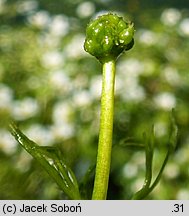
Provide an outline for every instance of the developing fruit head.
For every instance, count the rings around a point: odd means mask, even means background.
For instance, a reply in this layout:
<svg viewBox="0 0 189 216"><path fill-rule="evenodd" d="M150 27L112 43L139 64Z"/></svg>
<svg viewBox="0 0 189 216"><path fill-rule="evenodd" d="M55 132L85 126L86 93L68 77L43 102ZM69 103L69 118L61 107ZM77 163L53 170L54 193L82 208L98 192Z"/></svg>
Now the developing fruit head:
<svg viewBox="0 0 189 216"><path fill-rule="evenodd" d="M86 37L84 45L84 50L94 56L102 62L107 60L108 59L115 59L124 51L131 49L134 44L134 27L133 23L129 22L125 22L122 17L120 17L115 14L110 13L97 17L97 19L91 21L88 25L86 31Z"/></svg>

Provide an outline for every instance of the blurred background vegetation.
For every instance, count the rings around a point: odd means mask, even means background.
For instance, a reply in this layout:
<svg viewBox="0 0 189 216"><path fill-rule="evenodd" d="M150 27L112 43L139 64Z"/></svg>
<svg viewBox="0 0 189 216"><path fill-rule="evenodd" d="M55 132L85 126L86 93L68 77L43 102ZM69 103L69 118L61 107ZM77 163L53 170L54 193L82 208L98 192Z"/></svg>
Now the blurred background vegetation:
<svg viewBox="0 0 189 216"><path fill-rule="evenodd" d="M59 146L64 155L66 160L74 171L79 181L81 180L89 166L95 163L98 139L101 83L101 66L96 59L84 52L83 47L86 26L90 19L101 13L109 12L115 12L134 22L136 31L134 48L121 56L117 64L115 107L114 141L108 199L128 199L142 186L145 173L145 156L142 150L125 148L122 144L126 138L132 138L142 143L143 132L149 133L151 126L154 125L156 138L156 148L154 162L154 175L158 171L164 156L169 137L171 108L175 108L176 120L179 130L178 142L175 154L171 157L160 182L154 191L146 199L189 199L189 65L189 2L184 0L152 0L96 0L92 1L74 0L0 0L0 199L65 199L64 195L59 190L56 185L41 168L16 142L6 129L7 123L11 117L18 122L20 127L29 138L41 145ZM88 185L90 194L93 185L92 178Z"/></svg>

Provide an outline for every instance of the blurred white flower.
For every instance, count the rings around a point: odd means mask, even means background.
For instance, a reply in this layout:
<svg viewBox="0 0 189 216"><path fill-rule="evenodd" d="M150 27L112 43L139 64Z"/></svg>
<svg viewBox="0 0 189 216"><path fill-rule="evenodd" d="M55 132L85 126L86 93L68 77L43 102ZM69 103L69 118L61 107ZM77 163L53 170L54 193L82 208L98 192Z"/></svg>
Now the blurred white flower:
<svg viewBox="0 0 189 216"><path fill-rule="evenodd" d="M179 175L180 171L179 173L179 168L177 164L175 163L170 163L170 162L166 165L165 169L164 174L167 178L171 179L175 178Z"/></svg>
<svg viewBox="0 0 189 216"><path fill-rule="evenodd" d="M189 37L189 18L185 18L185 20L184 18L180 24L179 29L179 33L180 33L184 36L185 36Z"/></svg>
<svg viewBox="0 0 189 216"><path fill-rule="evenodd" d="M143 87L139 85L138 80L139 80L139 76L142 72L143 74L144 67L142 63L136 59L128 59L128 60L120 62L117 67L118 74L117 76L118 78L116 82L116 88L119 90L119 93L124 100L133 101L138 101L136 102L143 100L145 97L145 92ZM118 80L119 83L117 83Z"/></svg>
<svg viewBox="0 0 189 216"><path fill-rule="evenodd" d="M20 100L14 101L14 103L12 107L12 113L13 117L17 120L23 120L34 116L38 113L39 109L39 106L36 100L32 98L23 98L25 99L18 101Z"/></svg>
<svg viewBox="0 0 189 216"><path fill-rule="evenodd" d="M40 11L36 13L35 14L28 17L28 20L30 24L39 28L44 28L48 26L50 22L50 17L47 11Z"/></svg>
<svg viewBox="0 0 189 216"><path fill-rule="evenodd" d="M72 91L71 90L72 86L71 82L72 83L68 76L63 72L65 71L52 71L51 73L50 71L49 77L49 81L53 88L59 90L62 94L64 91L64 93Z"/></svg>
<svg viewBox="0 0 189 216"><path fill-rule="evenodd" d="M122 75L121 77L118 73L116 76L115 83L115 94L118 95L122 92L123 84Z"/></svg>
<svg viewBox="0 0 189 216"><path fill-rule="evenodd" d="M181 78L176 68L170 67L172 66L168 66L164 68L162 72L163 75L164 73L165 78L169 84L174 85L179 85L181 82Z"/></svg>
<svg viewBox="0 0 189 216"><path fill-rule="evenodd" d="M143 30L139 30L137 34L139 37L138 39L141 44L142 42L142 44L150 46L150 45L154 45L158 40L157 34L152 31L144 29Z"/></svg>
<svg viewBox="0 0 189 216"><path fill-rule="evenodd" d="M82 106L86 106L90 104L92 100L92 98L89 92L85 90L77 92L76 92L73 97L73 101L74 105L78 106L78 107Z"/></svg>
<svg viewBox="0 0 189 216"><path fill-rule="evenodd" d="M170 110L176 106L176 100L175 96L171 93L167 92L162 92L164 93L161 93L155 96L154 99L155 104L159 107L165 110Z"/></svg>
<svg viewBox="0 0 189 216"><path fill-rule="evenodd" d="M30 126L30 127L25 130L24 131L24 132L28 137L30 139L37 143L37 144L45 146L47 145L51 145L53 141L53 137L50 129L39 124L34 124Z"/></svg>
<svg viewBox="0 0 189 216"><path fill-rule="evenodd" d="M48 32L45 33L39 36L39 42L42 48L43 47L47 47L49 51L51 50L55 50L59 49L61 41L61 37L57 36L59 35L54 35Z"/></svg>
<svg viewBox="0 0 189 216"><path fill-rule="evenodd" d="M84 50L83 46L85 38L86 37L82 34L78 34L76 35L71 39L69 43L66 47L64 51L65 51L66 55L70 58L79 58L83 56L86 56L87 54Z"/></svg>
<svg viewBox="0 0 189 216"><path fill-rule="evenodd" d="M123 100L137 102L139 102L145 99L146 94L145 93L144 88L137 83L132 79L128 79L127 81L126 79L125 86L120 93L121 96Z"/></svg>
<svg viewBox="0 0 189 216"><path fill-rule="evenodd" d="M144 66L142 62L137 59L133 58L129 58L129 59L121 61L118 64L117 69L121 75L126 76L124 77L129 76L136 77L141 74L144 70Z"/></svg>
<svg viewBox="0 0 189 216"><path fill-rule="evenodd" d="M51 128L54 139L58 140L61 139L68 139L72 137L75 133L74 127L73 124L64 122L58 124L56 124L51 127L53 128Z"/></svg>
<svg viewBox="0 0 189 216"><path fill-rule="evenodd" d="M18 12L21 13L30 13L37 9L38 5L38 2L35 0L26 0L28 1L24 1L18 2L17 9Z"/></svg>
<svg viewBox="0 0 189 216"><path fill-rule="evenodd" d="M23 150L20 154L16 164L16 168L20 170L19 171L24 173L25 172L29 170L31 163L32 159L33 159L31 155L24 151Z"/></svg>
<svg viewBox="0 0 189 216"><path fill-rule="evenodd" d="M175 159L180 166L184 166L184 164L188 161L189 149L189 138L188 136L185 144L184 142L185 146L184 144L183 147L179 149L178 150L175 154ZM188 170L189 172L189 169Z"/></svg>
<svg viewBox="0 0 189 216"><path fill-rule="evenodd" d="M51 23L49 27L50 33L56 36L64 36L68 33L69 29L69 22L67 17L62 15L57 15L53 17Z"/></svg>
<svg viewBox="0 0 189 216"><path fill-rule="evenodd" d="M181 200L189 200L189 196L188 189L184 188L182 189L181 189L178 191L176 199Z"/></svg>
<svg viewBox="0 0 189 216"><path fill-rule="evenodd" d="M61 67L63 65L64 61L64 56L62 55L63 54L57 51L50 51L46 53L45 52L42 58L42 65L47 68L52 67L50 68L54 68Z"/></svg>
<svg viewBox="0 0 189 216"><path fill-rule="evenodd" d="M53 114L52 116L54 125L51 127L52 134L55 140L56 139L67 139L72 137L75 133L75 131L74 126L72 121L74 112L72 105L66 101L67 102L61 101L60 101L56 103L53 110Z"/></svg>
<svg viewBox="0 0 189 216"><path fill-rule="evenodd" d="M2 84L0 84L0 108L7 109L9 109L9 111L12 107L13 96L13 92L11 88L6 85Z"/></svg>
<svg viewBox="0 0 189 216"><path fill-rule="evenodd" d="M95 75L97 76L93 76L92 80L91 78L90 91L89 89L90 93L94 99L100 99L102 88L102 76L100 75Z"/></svg>
<svg viewBox="0 0 189 216"><path fill-rule="evenodd" d="M93 2L85 1L87 2L83 2L79 4L76 10L77 15L81 18L83 18L88 17L93 15L95 11L95 6Z"/></svg>
<svg viewBox="0 0 189 216"><path fill-rule="evenodd" d="M10 133L2 129L0 131L0 149L6 153L6 154L10 154L14 153L15 149L16 151L17 144L16 140L12 137Z"/></svg>
<svg viewBox="0 0 189 216"><path fill-rule="evenodd" d="M60 124L60 125L64 123L64 122L66 123L70 123L72 120L73 112L73 108L67 101L63 102L65 101L60 101L55 104L53 109L53 113L52 118L53 116L53 122L56 124Z"/></svg>
<svg viewBox="0 0 189 216"><path fill-rule="evenodd" d="M132 157L128 164L127 162L123 168L123 175L127 178L134 178L134 181L131 188L132 190L132 191L136 192L137 191L142 187L144 180L143 178L140 178L141 169L142 171L144 168L145 160L144 153L142 152L136 152ZM134 177L138 176L137 177L137 178Z"/></svg>
<svg viewBox="0 0 189 216"><path fill-rule="evenodd" d="M178 23L178 22L181 18L181 14L179 10L174 8L168 8L170 9L165 9L161 15L161 19L162 23L168 26L173 26Z"/></svg>
<svg viewBox="0 0 189 216"><path fill-rule="evenodd" d="M123 169L122 173L123 171L123 176L127 178L133 178L137 176L138 171L138 167L135 165L130 163L126 163L128 164L124 165Z"/></svg>

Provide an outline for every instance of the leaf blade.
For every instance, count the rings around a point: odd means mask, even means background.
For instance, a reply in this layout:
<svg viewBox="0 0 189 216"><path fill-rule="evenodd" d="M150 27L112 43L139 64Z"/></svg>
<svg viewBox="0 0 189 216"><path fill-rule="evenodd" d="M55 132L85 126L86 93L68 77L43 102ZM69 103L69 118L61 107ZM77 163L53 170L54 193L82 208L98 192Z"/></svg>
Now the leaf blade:
<svg viewBox="0 0 189 216"><path fill-rule="evenodd" d="M35 159L40 163L44 170L46 170L49 175L57 184L64 192L70 199L80 199L80 194L78 184L75 176L73 172L72 171L61 157L61 152L57 149L53 147L38 146L36 143L29 139L24 135L14 123L9 124L9 129L11 133L22 147Z"/></svg>

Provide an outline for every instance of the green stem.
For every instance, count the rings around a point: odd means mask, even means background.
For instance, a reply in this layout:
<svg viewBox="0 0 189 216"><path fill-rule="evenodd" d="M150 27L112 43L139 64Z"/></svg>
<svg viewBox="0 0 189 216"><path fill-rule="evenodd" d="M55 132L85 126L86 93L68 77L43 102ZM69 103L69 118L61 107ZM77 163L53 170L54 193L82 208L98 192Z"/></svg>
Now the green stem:
<svg viewBox="0 0 189 216"><path fill-rule="evenodd" d="M102 200L106 199L108 186L110 167L111 160L112 140L113 124L114 102L114 94L115 72L115 61L113 60L108 60L103 63L103 72L102 87L101 106L100 127L99 140L97 157L97 161L95 179L93 192L92 199L95 200Z"/></svg>

